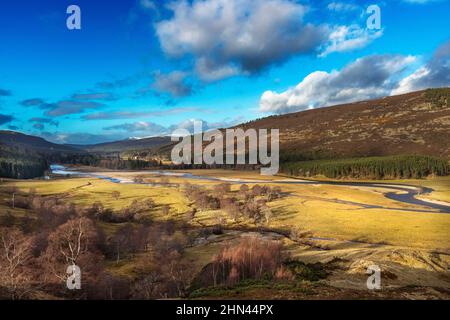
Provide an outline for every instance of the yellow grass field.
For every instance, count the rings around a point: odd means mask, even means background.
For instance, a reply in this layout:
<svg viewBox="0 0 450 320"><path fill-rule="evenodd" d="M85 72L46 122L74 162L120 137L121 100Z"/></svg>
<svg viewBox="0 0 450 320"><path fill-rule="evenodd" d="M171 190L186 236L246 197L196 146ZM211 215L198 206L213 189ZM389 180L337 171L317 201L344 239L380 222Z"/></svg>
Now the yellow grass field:
<svg viewBox="0 0 450 320"><path fill-rule="evenodd" d="M97 201L116 212L127 207L135 200L144 200L150 198L156 203L155 208L138 214L156 221L172 220L190 224L196 230L216 225L218 216L222 218L226 230L224 234L206 236L203 242L185 248L182 259L192 268L192 275L199 273L227 243L236 243L244 236L257 235L267 239L282 240L289 255L307 263L329 263L340 260L337 271L331 273L321 286L308 289L324 292L328 290L341 297L340 289L359 295L351 290L365 290L366 272L367 265L378 264L386 273L396 275L383 280L385 285L394 288L406 288L412 285L417 286L450 289L448 269L450 265L450 214L440 213L435 209L404 203L386 198L384 193L393 191L386 186L346 186L317 183L309 184L285 184L293 179L279 176L263 177L254 172L215 170L196 170L185 172L218 179L214 181L176 176L164 177L146 172L98 172L113 178L119 178L130 183L116 183L97 178L64 178L46 181L42 180L6 180L0 186L0 217L10 211L18 216L24 216L28 210L10 208L11 194L4 192L6 187L15 186L23 193L32 189L42 196L56 196L65 202L88 207ZM193 220L188 220L186 214L196 205L188 200L184 192L187 183L210 189L221 183L220 179L231 181L231 192L239 198L240 179L245 179L250 188L257 184L281 188L282 198L267 202L272 211L270 222L257 226L253 221L242 216L236 221L220 210L198 210ZM119 261L107 261L106 268L115 275L136 279L146 270L142 269L144 256L137 254L129 256ZM446 177L426 180L379 181L380 184L393 183L432 188L436 191L426 196L431 200L448 201L450 179ZM122 224L97 221L107 236L112 236ZM412 293L414 298L442 297L439 291L429 292L424 289ZM250 288L242 295L254 298L266 294L263 289ZM298 291L277 290L280 297L299 298ZM292 231L304 234L300 239L291 238ZM131 183L136 176L147 184ZM232 293L227 292L206 294L211 297ZM169 214L163 214L164 205L170 205ZM115 191L121 192L119 197L112 196ZM153 265L147 264L145 268L151 269Z"/></svg>
<svg viewBox="0 0 450 320"><path fill-rule="evenodd" d="M385 198L382 193L384 188L366 188L329 185L280 185L269 182L286 178L278 177L261 177L258 173L218 170L195 170L196 175L230 178L262 180L265 185L280 186L285 196L269 204L273 211L273 216L267 227L288 230L295 228L311 232L314 237L388 244L394 245L447 251L450 247L449 233L450 229L450 214L415 212L409 209L422 209L418 206L405 204ZM221 182L175 177L170 177L168 186L161 185L151 186L135 184L120 184L93 178L78 178L47 181L25 181L9 182L4 185L14 184L24 192L34 187L38 193L44 195L59 195L61 199L86 207L99 200L105 207L117 210L127 207L134 199L140 200L151 197L156 203L158 207L147 214L154 219L184 219L184 213L190 209L190 204L183 193L183 184L187 182L212 187ZM448 178L442 179L415 181L395 181L399 183L416 184L434 188L440 198L448 197ZM214 225L216 216L221 212L206 211L198 213L192 224ZM251 226L251 222L243 220L235 223L222 214L230 226ZM157 182L162 178L155 176L138 174L144 177L146 182ZM170 205L170 215L163 215L159 208L163 205ZM131 176L137 174L121 172L109 175L117 177ZM120 191L120 198L116 200L112 195L113 191ZM240 184L232 184L232 190L237 192ZM373 205L381 208L368 208L364 205Z"/></svg>

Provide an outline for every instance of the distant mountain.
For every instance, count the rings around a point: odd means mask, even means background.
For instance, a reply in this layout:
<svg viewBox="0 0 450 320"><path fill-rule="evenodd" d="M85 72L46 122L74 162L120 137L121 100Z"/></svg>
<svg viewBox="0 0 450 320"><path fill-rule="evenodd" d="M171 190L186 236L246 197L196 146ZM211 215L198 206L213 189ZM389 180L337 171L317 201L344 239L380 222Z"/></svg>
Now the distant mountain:
<svg viewBox="0 0 450 320"><path fill-rule="evenodd" d="M106 143L97 144L93 145L82 145L72 146L89 152L100 153L111 153L124 152L134 150L134 151L158 148L171 143L171 137L150 137L140 139L132 138L125 140L118 141Z"/></svg>
<svg viewBox="0 0 450 320"><path fill-rule="evenodd" d="M450 159L450 87L440 89L432 89L378 99L310 110L276 116L271 116L236 126L245 129L280 128L280 139L281 161L287 161L313 159L332 159L339 158L414 154L436 156Z"/></svg>
<svg viewBox="0 0 450 320"><path fill-rule="evenodd" d="M57 144L49 142L42 138L13 131L4 130L0 130L0 143L11 147L24 149L31 150L44 153L56 153L60 152L71 153L78 153L81 151L78 149L70 146Z"/></svg>
<svg viewBox="0 0 450 320"><path fill-rule="evenodd" d="M152 137L139 139L133 138L126 140L90 145L67 145L51 143L42 138L13 131L5 130L0 130L0 153L2 149L6 152L6 146L13 148L13 150L27 150L31 152L44 155L65 154L76 154L99 153L119 153L131 150L150 150L154 148L157 149L163 146L169 145L171 141L170 137ZM8 149L8 153L11 154L10 149Z"/></svg>

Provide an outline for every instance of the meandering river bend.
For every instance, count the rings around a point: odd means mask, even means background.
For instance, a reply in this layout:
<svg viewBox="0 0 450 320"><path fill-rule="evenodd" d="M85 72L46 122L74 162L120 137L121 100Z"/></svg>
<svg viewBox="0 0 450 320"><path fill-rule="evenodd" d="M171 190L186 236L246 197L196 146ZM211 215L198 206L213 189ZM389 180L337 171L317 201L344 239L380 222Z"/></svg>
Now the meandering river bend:
<svg viewBox="0 0 450 320"><path fill-rule="evenodd" d="M272 181L266 180L231 179L198 175L187 173L168 171L145 171L145 174L149 174L171 176L175 176L181 178L234 183L262 183L281 184L324 185L330 185L371 188L383 188L390 191L383 193L386 198L406 204L420 206L424 209L410 208L394 208L335 199L330 199L331 201L339 203L357 205L368 209L373 208L377 208L389 210L410 211L439 214L439 213L450 214L450 205L441 204L416 198L417 195L423 195L431 193L434 189L409 185L386 183L354 182L323 181L311 180L278 180ZM69 176L86 177L90 177L102 179L110 181L114 183L121 183L138 184L130 179L124 179L108 175L108 171L101 174L81 171L77 169L69 168L61 165L53 164L51 168L53 174Z"/></svg>

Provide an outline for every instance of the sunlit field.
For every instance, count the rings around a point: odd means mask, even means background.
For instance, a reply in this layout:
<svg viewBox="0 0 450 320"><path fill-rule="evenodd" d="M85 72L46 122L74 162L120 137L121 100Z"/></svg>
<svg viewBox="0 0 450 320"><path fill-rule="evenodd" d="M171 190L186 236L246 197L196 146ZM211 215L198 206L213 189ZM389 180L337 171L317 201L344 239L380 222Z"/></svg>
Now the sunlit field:
<svg viewBox="0 0 450 320"><path fill-rule="evenodd" d="M206 237L185 248L182 260L189 265L193 275L202 271L226 245L239 242L242 237L254 234L270 240L278 240L284 243L288 254L307 263L344 264L347 272L331 272L327 279L319 282L326 286L319 290L331 290L331 294L343 297L364 286L364 266L371 262L377 262L398 275L388 281L396 288L412 284L427 286L448 287L448 282L436 280L448 273L450 240L448 234L450 227L450 215L432 209L388 199L382 194L390 190L382 186L376 187L344 186L320 184L297 185L282 183L293 179L280 176L266 178L252 172L216 170L196 170L194 174L198 176L218 178L217 182L176 176L165 177L143 172L107 172L108 177L128 179L131 183L116 183L96 178L60 178L52 180L3 181L0 190L0 217L12 213L18 217L28 216L27 209L11 208L9 188L15 186L20 194L32 192L44 197L55 197L60 201L82 207L89 207L97 203L119 215L134 202L151 198L155 204L151 209L141 211L136 215L140 219L164 222L171 221L198 230L216 227L219 219L224 232ZM195 216L188 218L186 213L197 206L188 198L185 192L189 185L197 185L213 193L217 185L222 184L221 179L231 180L229 195L239 199L242 194L240 180L252 181L246 185L251 189L256 185L280 188L282 196L267 203L271 210L271 218L257 224L250 218L241 217L234 219L221 209L196 209ZM116 276L137 279L144 273L151 272L155 262L144 263L146 254L128 254L119 260L106 261L106 268ZM241 296L254 298L265 295L267 290L274 290L274 297L299 298L319 289L290 287L286 290L276 289L270 283L256 289L251 285L239 289ZM443 200L448 198L449 178L420 180L394 181L410 185L425 186L436 190L427 198ZM126 223L111 223L107 221L99 221L99 225L107 237L112 237ZM192 297L235 296L229 292L224 293L217 288L211 291L200 290L193 293ZM173 237L182 239L185 235L176 231ZM417 278L412 277L412 269L422 275ZM337 290L350 290L343 293ZM430 293L419 292L425 296Z"/></svg>
<svg viewBox="0 0 450 320"><path fill-rule="evenodd" d="M408 209L421 209L421 207L402 203L385 198L383 194L386 190L379 188L318 185L281 185L281 189L285 196L270 203L274 215L266 227L284 230L288 233L291 228L299 228L312 233L314 237L388 244L429 249L445 250L450 247L448 232L450 228L450 215L436 212L416 212ZM161 177L138 175L145 178L145 183L154 183L159 185L119 184L100 179L86 178L63 179L52 181L24 181L5 183L6 186L13 184L26 193L32 187L41 195L58 195L59 199L82 206L88 206L100 201L104 206L113 210L119 210L131 204L133 200L140 200L150 196L157 204L156 209L143 213L154 219L184 219L184 213L189 209L191 204L183 194L184 183L200 184L210 189L221 181L208 181L170 176L167 186L159 184ZM235 179L255 179L254 184L248 184L250 188L260 179L267 186L280 186L270 182L286 179L279 177L262 178L257 174L218 170L198 170L197 175L212 176ZM436 190L427 198L444 200L450 192L450 178L439 179L402 181L394 182L431 187ZM211 226L215 224L215 215L220 214L220 210L206 210L198 213L191 224ZM252 227L252 221L241 220L237 222L224 218L228 227ZM231 190L238 195L241 183L232 184ZM165 205L170 205L170 213L163 215L160 208ZM132 173L109 174L116 177L128 176ZM116 200L112 194L115 190L120 192L120 197ZM366 208L367 205L387 208Z"/></svg>

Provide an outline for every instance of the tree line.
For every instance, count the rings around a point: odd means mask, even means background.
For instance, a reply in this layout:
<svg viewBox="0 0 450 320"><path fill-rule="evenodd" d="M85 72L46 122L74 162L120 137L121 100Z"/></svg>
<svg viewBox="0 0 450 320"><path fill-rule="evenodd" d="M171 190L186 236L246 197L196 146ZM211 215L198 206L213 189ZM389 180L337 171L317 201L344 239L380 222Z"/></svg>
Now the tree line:
<svg viewBox="0 0 450 320"><path fill-rule="evenodd" d="M10 159L0 158L0 177L20 179L26 179L38 177L43 176L45 172L48 168L47 162L43 159L35 158L37 159L19 159L21 158Z"/></svg>
<svg viewBox="0 0 450 320"><path fill-rule="evenodd" d="M48 163L45 158L34 152L7 146L0 143L0 177L20 179L27 179L42 176L49 167Z"/></svg>
<svg viewBox="0 0 450 320"><path fill-rule="evenodd" d="M322 175L326 177L335 179L344 178L378 179L423 178L431 175L440 176L450 175L450 166L447 160L435 157L412 155L410 156L399 156L377 157L347 159L327 160L304 161L281 164L281 172L294 176L310 177L318 175Z"/></svg>

